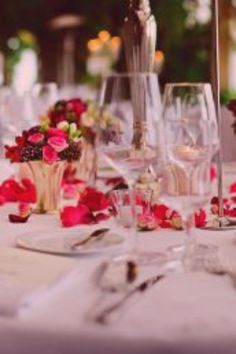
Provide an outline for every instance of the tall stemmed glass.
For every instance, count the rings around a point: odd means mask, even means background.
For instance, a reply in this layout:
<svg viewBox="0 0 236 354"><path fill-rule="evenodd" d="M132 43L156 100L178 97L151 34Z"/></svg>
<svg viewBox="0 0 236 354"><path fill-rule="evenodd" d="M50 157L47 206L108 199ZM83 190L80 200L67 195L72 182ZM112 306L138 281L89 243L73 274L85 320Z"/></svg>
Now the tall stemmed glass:
<svg viewBox="0 0 236 354"><path fill-rule="evenodd" d="M163 112L164 114L166 158L166 172L163 180L162 193L162 197L165 202L180 213L184 221L187 232L186 244L172 249L184 252L184 259L190 261L189 253L191 249L192 254L206 253L213 248L210 244L201 248L196 246L189 237L192 223L193 213L208 203L211 196L210 165L214 154L218 148L218 130L214 120L214 116L209 116L209 104L202 94L202 89L201 85L172 84L167 86L165 90ZM179 265L183 268L183 262Z"/></svg>
<svg viewBox="0 0 236 354"><path fill-rule="evenodd" d="M172 119L182 119L186 118L194 120L198 120L207 121L209 125L209 130L212 147L212 157L216 154L219 148L219 132L217 119L215 106L212 91L211 85L208 83L188 83L170 83L166 84L163 97L163 117L164 121Z"/></svg>
<svg viewBox="0 0 236 354"><path fill-rule="evenodd" d="M161 161L163 146L163 135L161 113L161 103L158 79L157 74L147 73L131 73L129 74L115 74L108 77L104 82L101 92L101 97L100 102L104 110L116 117L117 125L101 131L99 139L98 147L102 155L110 166L112 166L125 180L132 192L140 175L151 165L155 165L155 171L157 171Z"/></svg>
<svg viewBox="0 0 236 354"><path fill-rule="evenodd" d="M54 104L55 104L59 97L58 87L56 83L52 82L47 82L49 83L39 83L35 84L31 92L32 100L34 105L35 115L38 119L42 116L45 115L49 108Z"/></svg>

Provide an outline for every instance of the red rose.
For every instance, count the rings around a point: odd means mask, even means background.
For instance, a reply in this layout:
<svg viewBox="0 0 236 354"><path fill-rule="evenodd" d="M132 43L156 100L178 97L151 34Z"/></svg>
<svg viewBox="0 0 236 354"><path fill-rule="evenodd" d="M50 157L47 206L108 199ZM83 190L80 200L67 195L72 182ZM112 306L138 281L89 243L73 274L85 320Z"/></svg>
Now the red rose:
<svg viewBox="0 0 236 354"><path fill-rule="evenodd" d="M58 155L57 153L51 146L47 145L43 147L43 161L49 164L53 163L57 161L58 161Z"/></svg>
<svg viewBox="0 0 236 354"><path fill-rule="evenodd" d="M44 139L44 135L41 133L35 133L31 135L29 135L29 136L27 140L29 140L27 141L33 144L37 144L42 143Z"/></svg>
<svg viewBox="0 0 236 354"><path fill-rule="evenodd" d="M21 148L26 146L29 135L30 135L29 132L25 131L24 130L21 136L16 136L15 141L18 147L19 146Z"/></svg>
<svg viewBox="0 0 236 354"><path fill-rule="evenodd" d="M75 113L79 118L83 112L84 113L87 109L87 104L78 98L74 98L67 101L67 111Z"/></svg>
<svg viewBox="0 0 236 354"><path fill-rule="evenodd" d="M79 200L79 204L77 205L83 204L87 206L90 210L91 211L101 211L108 208L110 205L110 204L109 200L105 194L93 188L88 187L85 190L82 194Z"/></svg>
<svg viewBox="0 0 236 354"><path fill-rule="evenodd" d="M20 162L21 156L20 152L20 148L17 146L5 146L5 151L6 149L5 156L5 157L11 160L11 162Z"/></svg>

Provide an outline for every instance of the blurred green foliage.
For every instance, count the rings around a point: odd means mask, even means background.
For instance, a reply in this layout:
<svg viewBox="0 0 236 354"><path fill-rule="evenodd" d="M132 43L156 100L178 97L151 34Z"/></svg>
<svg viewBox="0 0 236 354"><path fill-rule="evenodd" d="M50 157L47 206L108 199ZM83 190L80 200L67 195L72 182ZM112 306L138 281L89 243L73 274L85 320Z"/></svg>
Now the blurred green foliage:
<svg viewBox="0 0 236 354"><path fill-rule="evenodd" d="M21 28L25 28L34 32L39 39L40 44L46 41L53 41L48 34L49 30L47 26L48 21L53 17L60 14L72 12L86 16L87 21L86 26L79 30L80 47L84 48L80 53L80 61L84 61L86 53L86 41L95 35L102 29L108 29L114 35L119 34L127 8L128 0L20 0L8 0L1 3L0 42L0 47L3 48L7 38L12 35ZM150 0L151 6L158 23L158 40L157 47L165 52L165 63L161 79L163 82L170 81L204 81L209 80L210 75L209 64L210 42L211 38L209 25L203 26L196 26L190 29L186 29L185 24L186 16L186 12L183 7L183 0ZM54 47L52 42L52 46L47 45L47 51ZM84 70L83 64L78 70Z"/></svg>

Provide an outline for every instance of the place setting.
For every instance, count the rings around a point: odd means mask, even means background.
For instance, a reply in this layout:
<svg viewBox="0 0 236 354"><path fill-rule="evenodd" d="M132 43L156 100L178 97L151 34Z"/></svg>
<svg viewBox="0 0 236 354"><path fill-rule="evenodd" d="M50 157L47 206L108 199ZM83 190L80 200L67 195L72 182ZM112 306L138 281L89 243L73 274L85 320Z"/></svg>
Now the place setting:
<svg viewBox="0 0 236 354"><path fill-rule="evenodd" d="M46 4L44 0L27 5L25 0L19 0L19 5L3 4L0 45L0 281L1 352L5 354L30 353L92 354L97 352L118 354L175 353L218 353L221 344L227 354L235 353L236 318L233 310L236 305L236 187L235 169L236 143L236 78L234 74L236 66L236 5L234 0L182 0L168 1L130 0L125 3L101 0L98 9L92 0L68 3L64 0ZM232 351L227 351L232 343Z"/></svg>

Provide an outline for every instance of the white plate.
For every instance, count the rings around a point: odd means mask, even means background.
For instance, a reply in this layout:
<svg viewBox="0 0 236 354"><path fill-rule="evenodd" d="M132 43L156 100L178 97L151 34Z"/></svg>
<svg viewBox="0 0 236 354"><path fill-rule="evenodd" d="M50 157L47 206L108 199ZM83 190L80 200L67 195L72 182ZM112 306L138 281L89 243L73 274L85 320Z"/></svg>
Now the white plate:
<svg viewBox="0 0 236 354"><path fill-rule="evenodd" d="M31 232L18 237L16 241L17 246L24 249L46 253L61 255L67 255L71 256L101 253L109 251L114 251L120 248L124 241L124 237L111 231L110 231L100 239L94 239L90 241L83 246L77 247L75 250L70 247L77 242L82 240L86 238L92 231L98 229L99 227L92 229L91 228L83 229L64 229L60 231L42 231L40 235L39 232L36 236L35 233Z"/></svg>

